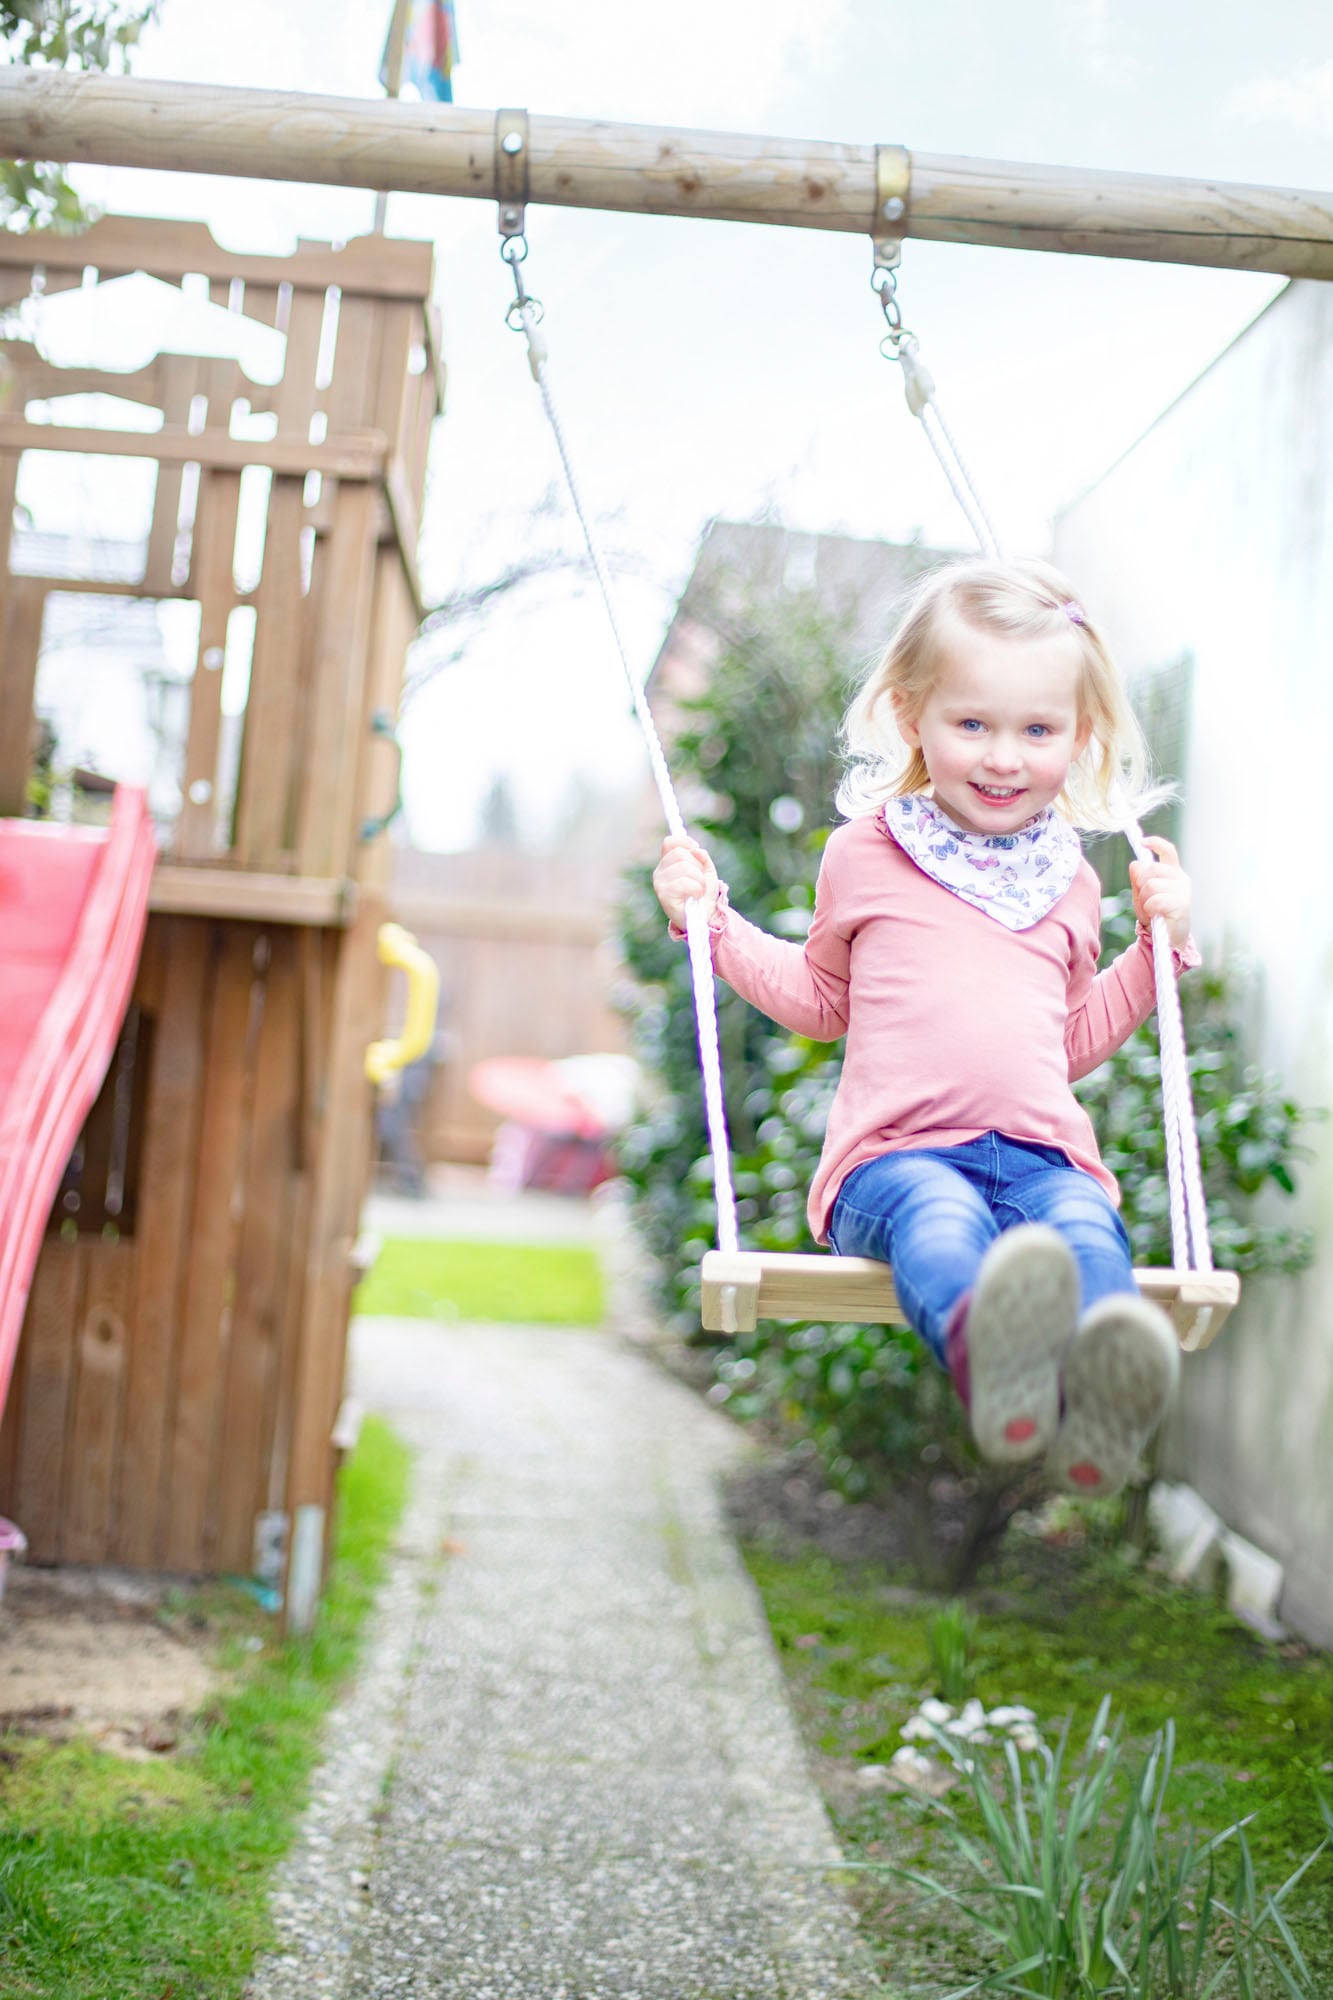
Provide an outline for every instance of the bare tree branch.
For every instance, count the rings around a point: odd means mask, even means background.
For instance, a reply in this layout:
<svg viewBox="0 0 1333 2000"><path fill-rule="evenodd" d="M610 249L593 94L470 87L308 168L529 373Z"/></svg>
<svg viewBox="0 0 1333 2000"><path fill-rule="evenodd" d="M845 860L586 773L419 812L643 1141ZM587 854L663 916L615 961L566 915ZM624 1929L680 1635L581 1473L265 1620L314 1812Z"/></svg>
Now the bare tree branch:
<svg viewBox="0 0 1333 2000"><path fill-rule="evenodd" d="M408 672L403 683L400 712L443 672L456 665L465 657L478 624L499 601L546 577L561 574L588 580L593 568L585 553L548 549L516 560L485 581L453 590L429 610L417 633L417 646L424 640L454 638L448 649L435 652ZM627 551L617 551L606 558L614 574L654 580L652 569L640 556Z"/></svg>

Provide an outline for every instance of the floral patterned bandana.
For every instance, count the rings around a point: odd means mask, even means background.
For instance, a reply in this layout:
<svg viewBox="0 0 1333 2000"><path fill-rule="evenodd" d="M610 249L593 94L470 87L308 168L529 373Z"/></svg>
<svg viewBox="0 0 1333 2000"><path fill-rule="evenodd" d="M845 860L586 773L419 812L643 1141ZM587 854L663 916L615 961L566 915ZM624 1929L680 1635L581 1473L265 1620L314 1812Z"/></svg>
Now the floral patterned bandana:
<svg viewBox="0 0 1333 2000"><path fill-rule="evenodd" d="M925 874L1012 931L1021 931L1036 925L1068 891L1079 865L1082 850L1077 835L1049 806L1013 833L990 835L960 829L929 797L916 793L888 799L880 809L882 827Z"/></svg>

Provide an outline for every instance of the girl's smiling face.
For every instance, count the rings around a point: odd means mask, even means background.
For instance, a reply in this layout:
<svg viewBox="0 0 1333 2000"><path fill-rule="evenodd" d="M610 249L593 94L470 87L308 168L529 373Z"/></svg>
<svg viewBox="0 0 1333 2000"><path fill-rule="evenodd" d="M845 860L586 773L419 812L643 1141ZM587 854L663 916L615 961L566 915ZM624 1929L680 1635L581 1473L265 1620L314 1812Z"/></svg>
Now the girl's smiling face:
<svg viewBox="0 0 1333 2000"><path fill-rule="evenodd" d="M1059 797L1071 763L1088 743L1092 726L1080 716L1081 665L1078 644L1071 630L1036 640L1013 640L951 617L943 642L940 671L918 714L910 716L900 695L893 696L899 731L909 745L919 749L930 777L935 801L962 829L987 834L1012 833Z"/></svg>

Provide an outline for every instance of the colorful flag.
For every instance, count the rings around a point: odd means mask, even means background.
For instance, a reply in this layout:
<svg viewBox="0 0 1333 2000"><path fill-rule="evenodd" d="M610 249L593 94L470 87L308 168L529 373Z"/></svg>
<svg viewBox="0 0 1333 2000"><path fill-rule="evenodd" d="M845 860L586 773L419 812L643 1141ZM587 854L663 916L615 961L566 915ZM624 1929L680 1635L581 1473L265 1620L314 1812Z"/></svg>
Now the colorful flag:
<svg viewBox="0 0 1333 2000"><path fill-rule="evenodd" d="M414 86L422 98L442 102L452 102L452 72L458 57L458 42L453 0L407 0L408 15L404 38L401 80ZM392 24L380 72L380 82L388 88L389 44L393 35Z"/></svg>

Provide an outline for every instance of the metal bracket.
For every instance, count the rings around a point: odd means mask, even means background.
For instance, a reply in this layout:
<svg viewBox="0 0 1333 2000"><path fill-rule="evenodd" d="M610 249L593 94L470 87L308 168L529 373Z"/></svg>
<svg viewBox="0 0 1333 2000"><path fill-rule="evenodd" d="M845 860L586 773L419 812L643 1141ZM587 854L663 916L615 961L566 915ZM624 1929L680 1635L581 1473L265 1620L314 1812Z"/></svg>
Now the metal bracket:
<svg viewBox="0 0 1333 2000"><path fill-rule="evenodd" d="M876 188L875 213L872 233L876 266L891 270L899 264L911 183L911 155L907 148L897 145L876 146Z"/></svg>
<svg viewBox="0 0 1333 2000"><path fill-rule="evenodd" d="M504 237L518 237L524 234L525 207L529 192L529 119L525 109L510 108L497 110L495 122L495 184L500 234Z"/></svg>

